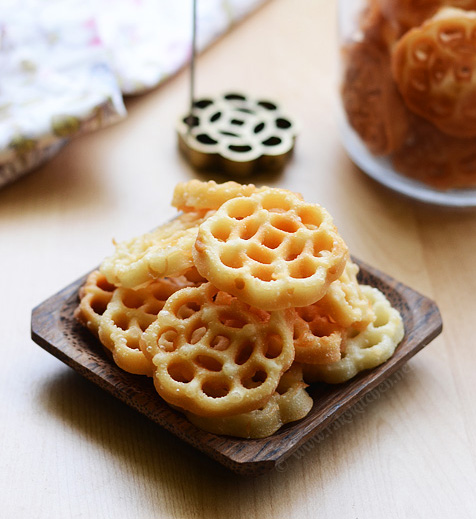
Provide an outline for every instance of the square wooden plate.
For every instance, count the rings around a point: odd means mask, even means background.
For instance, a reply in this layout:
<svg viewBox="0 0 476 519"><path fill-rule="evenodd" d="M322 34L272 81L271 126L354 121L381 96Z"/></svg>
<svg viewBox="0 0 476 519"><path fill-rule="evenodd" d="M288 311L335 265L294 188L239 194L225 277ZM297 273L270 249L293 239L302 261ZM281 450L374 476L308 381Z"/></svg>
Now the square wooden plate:
<svg viewBox="0 0 476 519"><path fill-rule="evenodd" d="M79 301L78 294L79 287L84 283L86 276L79 279L33 309L31 327L32 340L85 377L174 434L237 473L252 475L262 474L283 461L314 435L318 434L365 395L392 374L441 332L442 322L438 308L434 302L385 274L354 258L360 267L359 281L377 287L385 294L393 306L401 312L405 326L405 337L389 360L377 368L361 373L347 383L320 387L311 411L304 419L285 426L273 435L265 439L247 440L216 435L201 430L193 425L180 413L169 407L157 394L150 379L146 377L128 374L120 369L107 358L97 340L74 319L73 312Z"/></svg>

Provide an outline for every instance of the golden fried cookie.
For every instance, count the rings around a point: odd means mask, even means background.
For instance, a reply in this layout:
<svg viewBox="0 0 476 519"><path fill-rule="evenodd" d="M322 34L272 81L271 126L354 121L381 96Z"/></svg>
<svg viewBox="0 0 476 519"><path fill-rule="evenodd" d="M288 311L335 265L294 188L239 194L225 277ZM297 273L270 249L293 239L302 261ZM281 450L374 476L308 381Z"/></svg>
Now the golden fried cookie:
<svg viewBox="0 0 476 519"><path fill-rule="evenodd" d="M359 30L362 35L361 41L365 41L380 47L383 50L388 51L400 36L398 28L388 19L382 13L380 4L380 0L368 0L367 4L360 17L359 24Z"/></svg>
<svg viewBox="0 0 476 519"><path fill-rule="evenodd" d="M307 385L302 381L302 368L293 365L281 378L276 391L264 407L242 414L224 417L204 417L187 412L186 416L196 426L211 433L246 438L261 438L269 436L276 432L283 425L304 418L312 408L313 401L305 389Z"/></svg>
<svg viewBox="0 0 476 519"><path fill-rule="evenodd" d="M289 368L294 358L292 328L285 312L267 312L252 308L229 294L222 292L209 283L196 287L184 288L171 296L156 319L142 335L141 348L152 360L155 366L154 383L158 394L170 404L201 416L228 416L249 412L266 404L275 391L283 372Z"/></svg>
<svg viewBox="0 0 476 519"><path fill-rule="evenodd" d="M345 351L342 355L342 359L335 363L327 365L321 365L303 364L304 380L309 383L320 381L333 384L347 381L361 371L373 368L383 363L391 357L404 334L403 320L397 310L392 307L384 295L377 288L363 285L362 290L372 306L375 316L374 320L363 330L353 330L347 338Z"/></svg>
<svg viewBox="0 0 476 519"><path fill-rule="evenodd" d="M387 20L399 27L400 32L403 33L413 27L421 25L427 19L433 15L443 4L443 0L378 0L382 13Z"/></svg>
<svg viewBox="0 0 476 519"><path fill-rule="evenodd" d="M75 310L74 314L75 318L90 330L94 335L98 336L98 332L101 318L104 313L116 287L109 283L104 275L96 270L89 274L85 283L79 290L80 305Z"/></svg>
<svg viewBox="0 0 476 519"><path fill-rule="evenodd" d="M192 247L197 235L199 224L203 222L210 213L202 212L191 212L184 214L148 233L117 244L114 254L103 261L99 270L104 274L110 283L128 288L136 288L153 280L167 276L174 277L181 275L188 269L193 266L192 253Z"/></svg>
<svg viewBox="0 0 476 519"><path fill-rule="evenodd" d="M141 335L155 319L169 297L178 290L191 284L184 278L171 279L163 278L150 283L143 288L137 290L120 287L115 290L105 312L101 315L98 335L101 342L112 354L114 360L119 367L130 373L152 376L153 370L151 359L146 357L142 352L139 345Z"/></svg>
<svg viewBox="0 0 476 519"><path fill-rule="evenodd" d="M450 136L442 132L425 120L415 116L411 136L402 148L392 156L392 162L396 170L408 176L440 190L474 187L476 186L476 138L464 139Z"/></svg>
<svg viewBox="0 0 476 519"><path fill-rule="evenodd" d="M345 338L345 330L340 326L330 320L320 309L316 303L305 307L299 307L294 310L294 336L295 358L296 362L312 364L330 364L338 361L341 357L341 352L344 348Z"/></svg>
<svg viewBox="0 0 476 519"><path fill-rule="evenodd" d="M412 28L420 25L435 14L441 7L451 7L460 8L466 10L476 10L476 0L376 0L380 7L383 15L393 24L399 29L400 35Z"/></svg>
<svg viewBox="0 0 476 519"><path fill-rule="evenodd" d="M230 181L219 184L212 180L207 182L202 182L196 179L190 181L178 183L176 186L173 194L172 205L181 211L214 210L218 209L223 203L232 198L239 196L248 196L259 190L254 184L247 184L243 185L233 181Z"/></svg>
<svg viewBox="0 0 476 519"><path fill-rule="evenodd" d="M200 275L195 266L190 267L190 268L183 272L183 274L177 278L172 279L181 279L185 282L190 286L197 286L208 281L204 277Z"/></svg>
<svg viewBox="0 0 476 519"><path fill-rule="evenodd" d="M238 197L225 202L212 216L201 224L193 250L193 258L198 271L219 289L234 295L250 305L267 310L275 310L312 304L324 295L330 283L342 274L348 254L347 247L338 233L328 212L319 205L307 203L291 192L274 188L270 188L247 197Z"/></svg>
<svg viewBox="0 0 476 519"><path fill-rule="evenodd" d="M359 270L358 266L349 259L343 273L340 278L332 283L324 296L316 304L323 315L329 316L331 320L341 327L346 328L352 326L357 329L364 329L373 319L373 312L368 300L364 295L358 282L357 277Z"/></svg>
<svg viewBox="0 0 476 519"><path fill-rule="evenodd" d="M392 54L392 71L399 90L406 104L411 111L432 123L443 132L449 135L466 138L476 137L476 11L467 11L451 8L443 8L433 17L405 34L396 44Z"/></svg>
<svg viewBox="0 0 476 519"><path fill-rule="evenodd" d="M458 8L470 11L472 10L476 10L476 0L443 0L442 3L443 6Z"/></svg>
<svg viewBox="0 0 476 519"><path fill-rule="evenodd" d="M348 122L369 150L373 155L387 155L401 146L405 139L408 128L408 112L394 83L391 72L390 59L387 49L375 44L373 40L369 39L354 43L344 50L344 70L341 94L344 111Z"/></svg>

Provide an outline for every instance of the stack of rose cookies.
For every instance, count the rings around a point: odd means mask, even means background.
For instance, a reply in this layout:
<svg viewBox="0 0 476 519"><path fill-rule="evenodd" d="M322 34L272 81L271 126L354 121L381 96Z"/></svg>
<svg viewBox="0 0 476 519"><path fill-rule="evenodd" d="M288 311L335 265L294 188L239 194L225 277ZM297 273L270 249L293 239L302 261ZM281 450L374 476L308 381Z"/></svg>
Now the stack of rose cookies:
<svg viewBox="0 0 476 519"><path fill-rule="evenodd" d="M438 189L472 188L476 186L476 0L367 0L360 2L364 8L359 19L358 29L352 39L343 46L344 61L342 99L347 120L372 155L387 157L396 171Z"/></svg>
<svg viewBox="0 0 476 519"><path fill-rule="evenodd" d="M175 219L149 233L118 244L113 255L105 259L98 270L91 273L80 291L80 302L75 315L100 341L120 368L128 372L152 377L158 395L200 428L216 433L248 438L264 437L272 434L284 424L301 419L308 414L314 402L305 389L311 382L342 383L364 370L387 361L404 335L402 318L378 289L358 284L358 268L349 258L349 253L328 212L318 205L305 202L300 195L283 189L193 180L176 186L172 204L181 212Z"/></svg>

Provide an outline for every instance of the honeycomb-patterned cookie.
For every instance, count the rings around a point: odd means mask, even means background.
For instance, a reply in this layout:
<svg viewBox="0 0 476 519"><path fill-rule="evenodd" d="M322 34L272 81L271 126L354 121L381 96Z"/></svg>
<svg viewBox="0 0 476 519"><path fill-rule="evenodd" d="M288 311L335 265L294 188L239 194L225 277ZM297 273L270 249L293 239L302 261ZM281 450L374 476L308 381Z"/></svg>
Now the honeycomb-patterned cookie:
<svg viewBox="0 0 476 519"><path fill-rule="evenodd" d="M407 109L394 83L391 72L390 57L386 48L376 44L371 38L348 45L344 52L344 69L341 93L343 106L348 123L358 135L370 152L376 155L387 155L401 147L406 138L409 122Z"/></svg>
<svg viewBox="0 0 476 519"><path fill-rule="evenodd" d="M294 122L287 116L283 114L277 104L267 100L251 99L241 94L229 93L217 98L201 99L194 102L193 115L187 114L180 120L177 128L179 147L192 165L199 169L216 169L234 176L247 176L262 170L280 170L292 153L297 132Z"/></svg>
<svg viewBox="0 0 476 519"><path fill-rule="evenodd" d="M294 334L295 362L313 364L330 364L340 360L342 351L345 347L345 330L340 326L330 320L315 303L315 304L304 307L299 307L294 310Z"/></svg>
<svg viewBox="0 0 476 519"><path fill-rule="evenodd" d="M402 34L413 27L420 25L427 19L433 15L445 3L444 0L377 0L384 17L399 28L400 33Z"/></svg>
<svg viewBox="0 0 476 519"><path fill-rule="evenodd" d="M193 266L188 269L180 276L176 279L182 280L190 286L198 286L208 281L204 277L200 275L195 266Z"/></svg>
<svg viewBox="0 0 476 519"><path fill-rule="evenodd" d="M465 10L476 10L476 0L375 0L381 10L384 17L398 29L400 36L410 29L419 26L434 15L440 8L447 7L459 8Z"/></svg>
<svg viewBox="0 0 476 519"><path fill-rule="evenodd" d="M430 123L423 119L415 116L410 136L403 147L392 155L391 159L395 169L401 173L436 189L444 190L462 188L476 187L476 138L466 139L453 137L443 133Z"/></svg>
<svg viewBox="0 0 476 519"><path fill-rule="evenodd" d="M265 312L248 306L229 294L222 292L209 283L194 288L184 288L170 297L156 319L142 335L141 348L152 360L155 367L154 384L160 396L170 404L201 416L228 416L249 412L266 404L276 390L282 373L290 367L294 358L292 327L285 312Z"/></svg>
<svg viewBox="0 0 476 519"><path fill-rule="evenodd" d="M180 182L175 187L172 201L172 205L181 211L214 210L218 209L223 203L232 198L239 196L248 196L259 190L254 184L242 184L232 181L230 181L219 184L212 180L207 182L204 182L194 179L187 182Z"/></svg>
<svg viewBox="0 0 476 519"><path fill-rule="evenodd" d="M359 268L356 264L349 259L342 275L335 281L331 283L325 295L315 304L322 314L328 316L334 323L343 328L348 328L352 326L357 329L364 329L374 318L373 312L368 300L365 296L357 279Z"/></svg>
<svg viewBox="0 0 476 519"><path fill-rule="evenodd" d="M283 374L276 390L264 407L242 414L225 417L203 417L187 412L186 416L193 424L202 429L215 434L225 435L250 439L267 437L273 434L285 424L302 419L309 413L313 405L313 400L306 391L307 386L303 381L301 368L294 364L287 372Z"/></svg>
<svg viewBox="0 0 476 519"><path fill-rule="evenodd" d="M355 330L349 331L345 350L340 361L327 365L321 365L303 364L304 380L309 383L322 382L335 384L347 381L361 371L373 368L383 363L391 357L404 335L404 328L402 319L397 310L393 308L382 292L373 287L363 285L362 290L372 306L375 317L371 323L363 330Z"/></svg>
<svg viewBox="0 0 476 519"><path fill-rule="evenodd" d="M151 359L146 357L140 348L140 339L142 334L155 319L169 297L178 290L192 284L184 277L178 278L164 278L156 280L137 290L120 287L115 290L110 301L100 319L98 335L101 342L112 354L115 363L121 368L130 373L152 376L153 370Z"/></svg>
<svg viewBox="0 0 476 519"><path fill-rule="evenodd" d="M238 197L225 202L214 215L201 224L193 251L194 264L202 275L220 289L234 295L250 305L267 310L275 310L312 304L325 294L330 284L342 274L348 255L347 247L335 228L330 214L319 205L307 203L291 192L274 188L269 189L247 197Z"/></svg>
<svg viewBox="0 0 476 519"><path fill-rule="evenodd" d="M414 113L424 118L448 135L465 138L476 137L476 11L467 11L451 8L442 8L435 16L407 32L397 43L392 54L392 71L399 90L408 108Z"/></svg>
<svg viewBox="0 0 476 519"><path fill-rule="evenodd" d="M389 51L395 42L401 35L397 26L390 20L384 16L381 9L380 0L367 0L367 3L359 18L359 31L362 36L359 40L369 42L385 51Z"/></svg>
<svg viewBox="0 0 476 519"><path fill-rule="evenodd" d="M105 311L112 297L116 287L107 281L106 277L98 270L95 270L88 275L85 283L81 287L79 291L80 302L74 313L75 318L82 324L88 328L97 337L99 329L101 318Z"/></svg>
<svg viewBox="0 0 476 519"><path fill-rule="evenodd" d="M181 275L193 266L192 253L192 247L197 235L198 227L210 214L204 211L195 211L182 214L173 220L159 227L153 231L117 244L114 254L105 259L100 266L100 270L112 284L129 288L136 288L153 280L167 276L174 277Z"/></svg>

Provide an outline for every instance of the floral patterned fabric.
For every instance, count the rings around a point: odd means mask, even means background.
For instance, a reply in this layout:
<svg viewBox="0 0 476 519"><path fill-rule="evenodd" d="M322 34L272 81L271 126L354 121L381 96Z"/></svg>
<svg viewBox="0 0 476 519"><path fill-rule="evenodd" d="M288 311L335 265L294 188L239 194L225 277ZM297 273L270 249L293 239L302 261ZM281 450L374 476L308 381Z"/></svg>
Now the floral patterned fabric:
<svg viewBox="0 0 476 519"><path fill-rule="evenodd" d="M109 125L126 116L122 95L135 95L151 90L189 61L191 49L192 19L192 0L30 0L2 0L0 7L0 188L45 162L73 137ZM198 48L203 49L264 0L197 0L197 32Z"/></svg>

